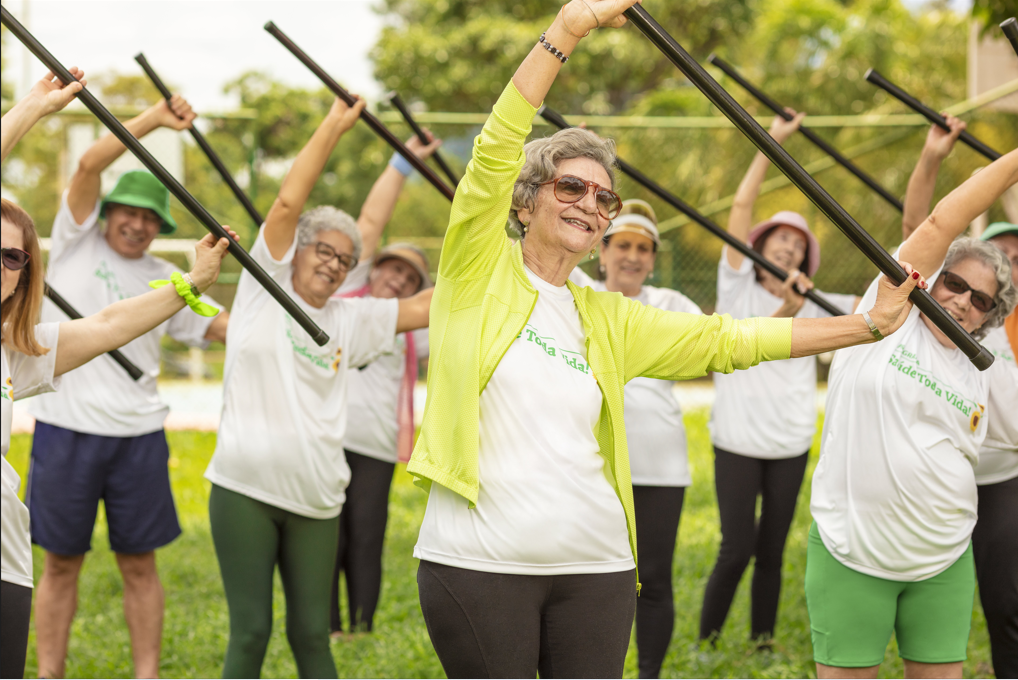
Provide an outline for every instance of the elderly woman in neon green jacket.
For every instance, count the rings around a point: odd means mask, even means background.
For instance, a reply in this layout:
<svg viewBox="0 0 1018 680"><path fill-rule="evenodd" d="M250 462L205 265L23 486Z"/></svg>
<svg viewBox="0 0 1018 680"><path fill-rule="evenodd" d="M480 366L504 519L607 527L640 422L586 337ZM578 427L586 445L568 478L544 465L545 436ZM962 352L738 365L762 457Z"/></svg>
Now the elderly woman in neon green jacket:
<svg viewBox="0 0 1018 680"><path fill-rule="evenodd" d="M621 14L634 0L575 0L565 5L507 85L475 143L472 158L454 200L431 309L428 396L421 433L407 470L431 493L415 554L421 560L418 576L421 605L432 641L448 677L622 677L638 591L632 493L623 414L623 385L637 376L676 380L748 368L762 361L809 355L876 340L862 314L826 319L733 319L660 311L616 294L579 288L567 280L570 271L592 252L622 205L614 190L614 143L581 129L566 130L524 146L534 116L567 56L590 29L624 24ZM908 293L923 282L916 272L900 288L886 282L870 319L885 337L897 329L909 311ZM521 237L516 242L506 236L506 219Z"/></svg>

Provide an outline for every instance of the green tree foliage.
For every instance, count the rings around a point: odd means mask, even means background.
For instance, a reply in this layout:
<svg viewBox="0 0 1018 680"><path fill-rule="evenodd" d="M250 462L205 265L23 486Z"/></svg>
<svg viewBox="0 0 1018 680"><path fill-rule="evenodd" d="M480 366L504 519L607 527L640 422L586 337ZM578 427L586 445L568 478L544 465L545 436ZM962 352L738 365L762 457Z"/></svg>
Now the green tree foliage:
<svg viewBox="0 0 1018 680"><path fill-rule="evenodd" d="M972 16L982 23L982 35L999 35L999 24L1010 17L1018 17L1018 0L973 0Z"/></svg>

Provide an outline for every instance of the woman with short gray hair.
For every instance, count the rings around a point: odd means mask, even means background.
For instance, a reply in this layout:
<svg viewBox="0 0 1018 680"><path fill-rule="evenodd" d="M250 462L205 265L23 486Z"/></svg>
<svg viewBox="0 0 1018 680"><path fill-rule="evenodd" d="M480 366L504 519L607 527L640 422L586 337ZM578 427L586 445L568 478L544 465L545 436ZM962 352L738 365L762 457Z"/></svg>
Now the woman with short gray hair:
<svg viewBox="0 0 1018 680"><path fill-rule="evenodd" d="M358 259L362 245L356 222L346 213L328 205L301 212L326 161L342 135L355 124L365 104L361 100L350 108L339 99L295 160L250 252L252 256L330 338L321 347L245 272L241 275L228 331L224 386L224 404L216 449L205 476L213 484L209 502L211 528L230 612L230 637L224 665L224 677L258 677L272 626L273 571L278 562L287 601L286 633L301 677L337 677L329 645L329 592L338 535L338 519L351 473L342 453L346 422L348 369L365 364L393 347L396 334L427 326L430 290L402 300L336 299L332 297Z"/></svg>
<svg viewBox="0 0 1018 680"><path fill-rule="evenodd" d="M565 131L524 147L533 117L570 52L590 29L622 26L624 12L636 0L575 0L564 6L507 85L474 144L472 158L457 189L440 260L430 327L431 353L424 423L407 470L431 493L415 552L421 606L431 639L448 677L621 677L632 628L637 595L635 518L623 409L624 384L639 376L676 380L875 341L862 315L825 319L733 319L658 310L616 294L576 287L567 276L595 248L622 207L614 186L610 143L589 133ZM907 294L922 282L917 271L899 288L888 282L869 318L880 332L891 334L907 314ZM523 232L519 242L506 237L507 218Z"/></svg>

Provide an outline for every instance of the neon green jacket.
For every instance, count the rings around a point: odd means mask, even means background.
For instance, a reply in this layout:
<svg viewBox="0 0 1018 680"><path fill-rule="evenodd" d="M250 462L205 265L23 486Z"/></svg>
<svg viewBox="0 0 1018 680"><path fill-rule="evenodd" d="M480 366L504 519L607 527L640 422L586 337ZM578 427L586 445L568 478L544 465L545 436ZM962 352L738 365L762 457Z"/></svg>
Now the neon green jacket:
<svg viewBox="0 0 1018 680"><path fill-rule="evenodd" d="M524 163L523 147L536 111L509 82L479 136L475 139L472 159L456 191L442 251L430 314L430 351L427 398L420 435L407 469L426 490L435 481L469 500L471 508L478 500L479 397L501 360L528 320L538 297L525 272L520 245L508 238L505 230L513 187ZM632 488L623 410L624 385L637 376L674 380L704 376L708 371L725 372L748 368L764 360L789 358L791 347L791 319L756 318L734 321L727 315L704 316L662 311L631 300L617 293L598 292L569 283L586 335L587 359L603 395L602 408L595 433L611 481L624 508L634 560L637 552Z"/></svg>

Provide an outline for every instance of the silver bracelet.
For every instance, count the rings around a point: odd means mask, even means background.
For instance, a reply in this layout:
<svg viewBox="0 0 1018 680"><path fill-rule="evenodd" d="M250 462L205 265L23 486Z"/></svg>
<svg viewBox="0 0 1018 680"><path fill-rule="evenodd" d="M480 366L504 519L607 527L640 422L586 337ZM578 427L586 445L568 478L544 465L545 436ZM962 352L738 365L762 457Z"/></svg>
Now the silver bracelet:
<svg viewBox="0 0 1018 680"><path fill-rule="evenodd" d="M881 333L872 319L868 311L864 311L862 314L863 318L867 324L871 333L876 340L879 341L883 340L884 337Z"/></svg>
<svg viewBox="0 0 1018 680"><path fill-rule="evenodd" d="M191 290L191 292L196 298L200 298L202 294L200 292L193 281L193 280L189 273L184 273L182 277L186 284L187 283Z"/></svg>

